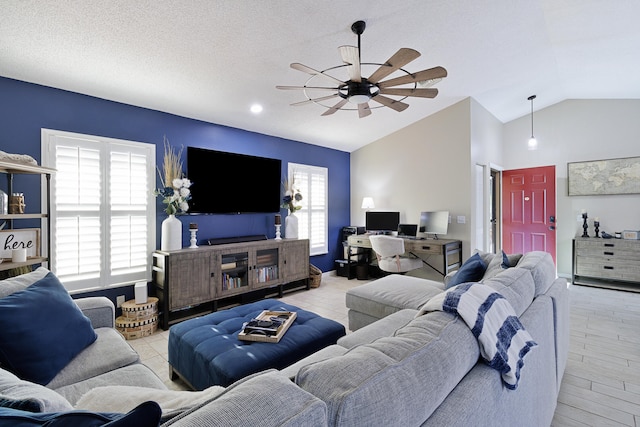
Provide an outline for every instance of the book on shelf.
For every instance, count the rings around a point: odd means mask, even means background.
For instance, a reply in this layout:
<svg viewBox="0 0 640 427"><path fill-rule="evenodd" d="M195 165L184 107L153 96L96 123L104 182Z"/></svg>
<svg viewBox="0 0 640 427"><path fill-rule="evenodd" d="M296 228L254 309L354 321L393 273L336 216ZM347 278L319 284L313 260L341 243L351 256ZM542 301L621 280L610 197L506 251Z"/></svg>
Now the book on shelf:
<svg viewBox="0 0 640 427"><path fill-rule="evenodd" d="M278 266L268 266L264 267L258 268L257 273L256 280L258 283L262 283L278 279Z"/></svg>

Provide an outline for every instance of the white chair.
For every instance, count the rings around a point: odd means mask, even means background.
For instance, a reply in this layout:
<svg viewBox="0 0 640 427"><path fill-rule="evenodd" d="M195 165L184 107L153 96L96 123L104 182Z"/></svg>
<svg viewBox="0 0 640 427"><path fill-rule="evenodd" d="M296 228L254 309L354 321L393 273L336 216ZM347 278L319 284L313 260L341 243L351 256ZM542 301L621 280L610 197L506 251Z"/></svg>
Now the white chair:
<svg viewBox="0 0 640 427"><path fill-rule="evenodd" d="M397 237L382 235L374 235L369 237L372 248L376 254L379 268L384 271L392 273L405 273L411 270L417 269L422 267L422 260L418 258L414 257L405 256L404 240Z"/></svg>

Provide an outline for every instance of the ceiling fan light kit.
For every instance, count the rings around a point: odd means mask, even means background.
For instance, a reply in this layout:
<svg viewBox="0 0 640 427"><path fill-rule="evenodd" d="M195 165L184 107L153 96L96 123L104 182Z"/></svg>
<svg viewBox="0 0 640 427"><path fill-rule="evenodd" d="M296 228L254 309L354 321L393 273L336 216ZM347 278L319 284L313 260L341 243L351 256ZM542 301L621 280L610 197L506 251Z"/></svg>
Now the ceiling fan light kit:
<svg viewBox="0 0 640 427"><path fill-rule="evenodd" d="M447 71L442 67L436 67L414 73L407 72L402 67L419 57L421 53L409 48L401 48L383 64L361 62L361 36L367 24L363 21L357 21L352 24L351 29L358 37L358 46L339 46L339 52L344 64L319 71L299 63L292 63L291 68L312 75L303 86L276 86L276 88L286 90L302 90L307 99L290 105L297 106L315 103L328 109L321 116L331 115L339 110L357 110L360 118L370 115L373 108L387 107L399 112L404 110L410 106L402 101L409 97L435 98L439 91L431 87L447 76ZM349 80L341 81L326 72L345 67ZM378 67L368 78L362 77L362 65ZM334 92L330 95L317 97L309 95L315 91L325 91ZM395 72L400 72L405 74L382 82L382 80ZM341 98L335 105L326 105L322 103L333 98ZM332 83L334 87L319 86L314 84L321 80L324 84ZM376 101L380 106L370 107L369 101ZM385 95L395 96L400 98L395 99ZM395 86L411 85L405 88Z"/></svg>

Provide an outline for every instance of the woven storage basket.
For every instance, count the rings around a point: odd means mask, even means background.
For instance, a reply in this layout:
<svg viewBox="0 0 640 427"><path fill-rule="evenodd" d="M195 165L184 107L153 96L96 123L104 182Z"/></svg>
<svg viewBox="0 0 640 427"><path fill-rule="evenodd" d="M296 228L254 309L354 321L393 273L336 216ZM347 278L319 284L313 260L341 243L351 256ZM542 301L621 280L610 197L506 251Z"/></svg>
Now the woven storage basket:
<svg viewBox="0 0 640 427"><path fill-rule="evenodd" d="M322 271L318 268L312 264L310 264L309 270L310 274L309 279L310 277L310 287L315 288L319 287L321 282L322 275Z"/></svg>

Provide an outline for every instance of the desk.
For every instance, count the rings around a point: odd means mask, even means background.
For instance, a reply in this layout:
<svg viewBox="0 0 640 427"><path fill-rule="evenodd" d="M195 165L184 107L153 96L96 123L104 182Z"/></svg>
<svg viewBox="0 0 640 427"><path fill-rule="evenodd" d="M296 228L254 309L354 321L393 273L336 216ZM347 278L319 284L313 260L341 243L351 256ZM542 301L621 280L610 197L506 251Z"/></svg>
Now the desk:
<svg viewBox="0 0 640 427"><path fill-rule="evenodd" d="M451 271L457 270L462 264L462 243L460 240L444 239L417 239L403 238L405 246L405 251L419 257L428 266L443 276L447 274ZM372 247L367 234L349 236L347 240L349 254L350 252L350 247L354 247L372 249ZM430 256L442 256L442 261L437 267L429 262Z"/></svg>

